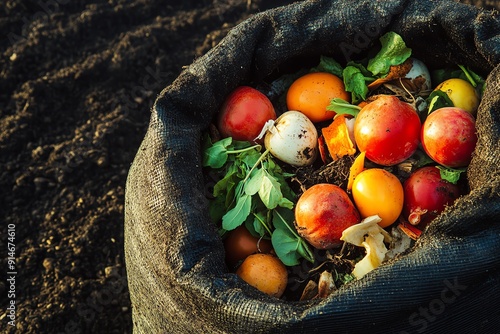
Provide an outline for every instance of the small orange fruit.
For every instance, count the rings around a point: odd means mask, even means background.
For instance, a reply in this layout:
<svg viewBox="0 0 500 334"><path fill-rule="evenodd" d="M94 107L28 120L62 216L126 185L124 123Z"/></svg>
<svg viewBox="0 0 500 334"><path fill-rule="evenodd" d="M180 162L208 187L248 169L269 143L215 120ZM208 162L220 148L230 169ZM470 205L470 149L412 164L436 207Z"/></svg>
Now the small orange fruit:
<svg viewBox="0 0 500 334"><path fill-rule="evenodd" d="M332 119L336 113L326 109L332 99L336 98L340 98L348 102L350 101L350 94L345 89L342 79L332 74L324 72L313 72L304 75L295 80L289 88L287 95L287 106L288 110L296 110L303 113L314 123Z"/></svg>
<svg viewBox="0 0 500 334"><path fill-rule="evenodd" d="M250 285L267 294L274 297L279 298L282 296L286 288L288 281L288 273L284 264L274 255L265 253L256 253L247 257L238 268L236 272L237 275Z"/></svg>
<svg viewBox="0 0 500 334"><path fill-rule="evenodd" d="M360 213L362 218L365 218L373 215L377 215L383 220L378 223L383 229L396 222L402 211L404 200L404 193L402 184L395 175L381 168L369 168L359 173L353 181L352 189L352 193L355 204Z"/></svg>

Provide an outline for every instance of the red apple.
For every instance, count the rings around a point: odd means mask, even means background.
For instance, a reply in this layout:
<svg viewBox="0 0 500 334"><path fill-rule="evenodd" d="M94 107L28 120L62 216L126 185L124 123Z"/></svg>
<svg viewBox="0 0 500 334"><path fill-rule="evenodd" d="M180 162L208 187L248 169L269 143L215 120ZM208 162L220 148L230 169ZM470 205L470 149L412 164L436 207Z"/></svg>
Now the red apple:
<svg viewBox="0 0 500 334"><path fill-rule="evenodd" d="M295 220L297 232L313 246L318 249L329 249L340 246L342 242L340 239L344 230L349 227L360 222L360 217L359 213L345 191L336 185L323 183L314 185L306 190L300 197L296 205L295 212Z"/></svg>
<svg viewBox="0 0 500 334"><path fill-rule="evenodd" d="M222 137L231 137L235 140L248 141L255 141L255 139L260 133L264 125L267 121L276 119L276 114L273 106L270 100L261 92L251 87L245 86L240 86L233 91L226 99L218 115L217 124L218 129Z"/></svg>
<svg viewBox="0 0 500 334"><path fill-rule="evenodd" d="M419 228L422 229L442 212L447 205L451 205L460 195L460 190L458 186L447 181L441 178L440 172L438 168L434 166L429 166L416 169L404 183L404 205L403 209L404 217L413 225L418 225Z"/></svg>

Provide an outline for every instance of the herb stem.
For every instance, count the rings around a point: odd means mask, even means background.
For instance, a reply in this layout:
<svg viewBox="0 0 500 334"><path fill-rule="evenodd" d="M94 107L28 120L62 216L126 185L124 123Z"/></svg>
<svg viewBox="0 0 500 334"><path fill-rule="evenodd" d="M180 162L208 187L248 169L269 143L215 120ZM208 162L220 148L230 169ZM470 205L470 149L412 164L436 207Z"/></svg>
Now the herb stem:
<svg viewBox="0 0 500 334"><path fill-rule="evenodd" d="M272 236L272 232L271 231L265 222L261 219L260 218L257 214L253 213L254 216L259 222L266 230L269 235Z"/></svg>
<svg viewBox="0 0 500 334"><path fill-rule="evenodd" d="M246 175L246 176L242 183L244 184L248 179L253 171L264 159L270 151L268 150L270 149L266 149L266 151L264 151L256 162L248 172Z"/></svg>
<svg viewBox="0 0 500 334"><path fill-rule="evenodd" d="M477 84L466 68L462 65L458 65L464 73L467 78L471 84L474 88L478 85Z"/></svg>
<svg viewBox="0 0 500 334"><path fill-rule="evenodd" d="M251 150L255 148L261 148L261 145L259 144L257 144L255 145L241 149L237 150L228 151L225 153L230 154L236 154L245 152Z"/></svg>
<svg viewBox="0 0 500 334"><path fill-rule="evenodd" d="M278 216L284 223L292 234L298 239L301 239L299 235L298 236L294 229L292 229L288 223L282 215L277 211L275 211Z"/></svg>

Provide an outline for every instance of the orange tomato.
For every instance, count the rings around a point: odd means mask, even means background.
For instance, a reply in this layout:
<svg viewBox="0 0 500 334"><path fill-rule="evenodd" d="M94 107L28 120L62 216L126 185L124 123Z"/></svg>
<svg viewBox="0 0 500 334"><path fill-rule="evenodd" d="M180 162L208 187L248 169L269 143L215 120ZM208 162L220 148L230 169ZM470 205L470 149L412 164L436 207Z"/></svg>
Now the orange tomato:
<svg viewBox="0 0 500 334"><path fill-rule="evenodd" d="M302 76L294 81L287 92L287 106L288 110L296 110L303 113L314 123L332 119L336 113L325 109L333 98L341 98L349 102L350 100L350 94L345 89L342 79L332 74L323 72L313 72Z"/></svg>
<svg viewBox="0 0 500 334"><path fill-rule="evenodd" d="M393 174L381 168L371 168L363 171L356 176L353 183L352 193L355 204L363 218L374 215L378 215L382 220L379 225L384 228L394 223L398 218L402 211L404 199L403 186L397 177Z"/></svg>
<svg viewBox="0 0 500 334"><path fill-rule="evenodd" d="M238 268L236 274L246 282L261 291L271 296L279 298L282 296L286 288L288 281L288 273L284 264L275 256L271 254L259 253L248 256Z"/></svg>

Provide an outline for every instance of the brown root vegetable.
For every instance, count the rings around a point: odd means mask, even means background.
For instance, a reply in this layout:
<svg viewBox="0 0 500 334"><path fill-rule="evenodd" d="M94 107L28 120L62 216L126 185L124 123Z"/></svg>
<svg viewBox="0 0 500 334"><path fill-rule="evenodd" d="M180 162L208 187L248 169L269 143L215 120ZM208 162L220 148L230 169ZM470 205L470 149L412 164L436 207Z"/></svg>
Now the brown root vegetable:
<svg viewBox="0 0 500 334"><path fill-rule="evenodd" d="M247 257L238 268L236 274L242 279L250 285L256 288L262 292L280 299L286 288L288 281L288 273L284 264L275 256L271 254L257 253Z"/></svg>

